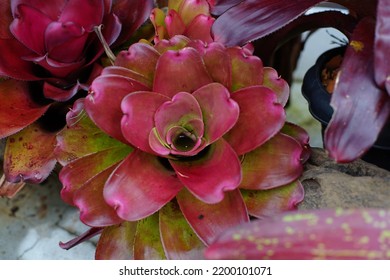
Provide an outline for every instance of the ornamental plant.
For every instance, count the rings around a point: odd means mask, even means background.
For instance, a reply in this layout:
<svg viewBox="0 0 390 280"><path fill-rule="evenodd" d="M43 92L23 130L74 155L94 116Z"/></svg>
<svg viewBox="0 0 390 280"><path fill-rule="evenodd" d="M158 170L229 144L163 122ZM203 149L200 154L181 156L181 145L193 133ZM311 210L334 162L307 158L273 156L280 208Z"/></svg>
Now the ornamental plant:
<svg viewBox="0 0 390 280"><path fill-rule="evenodd" d="M2 17L0 29L0 74L2 78L0 82L0 138L7 138L4 159L5 184L11 189L1 194L10 196L16 192L24 182L39 183L44 181L57 163L53 152L56 134L65 124L65 115L75 100L86 95L90 82L100 73L102 66L100 59L104 53L104 49L98 37L99 33L109 45L114 48L125 42L148 17L153 6L153 1L105 0L81 1L36 1L13 0L9 1L1 1L0 10Z"/></svg>
<svg viewBox="0 0 390 280"><path fill-rule="evenodd" d="M373 145L384 126L388 126L390 113L388 48L389 44L390 17L388 1L382 0L369 1L351 0L324 1L314 0L286 1L282 0L215 0L213 4L213 13L219 16L212 28L215 41L228 45L243 45L250 41L258 40L258 50L261 56L269 57L282 45L295 36L299 35L305 31L325 27L333 27L344 33L349 40L332 97L331 102L334 112L325 134L324 142L330 156L338 162L350 162L360 157ZM307 10L322 2L336 3L346 7L347 14L333 11L327 11L311 14L304 14Z"/></svg>
<svg viewBox="0 0 390 280"><path fill-rule="evenodd" d="M59 176L63 186L61 194L64 201L79 208L81 221L92 228L83 235L60 246L68 249L96 234L101 234L96 251L96 259L202 259L204 250L218 235L231 227L249 222L251 217L261 218L292 209L303 199L303 189L298 179L308 156L308 135L300 127L286 122L284 109L289 93L288 85L272 68L263 67L261 59L253 55L251 46L237 47L226 47L220 43L191 39L181 34L168 35L168 39L155 39L153 44L142 41L117 54L114 65L105 67L92 83L87 97L77 101L67 116L67 127L57 135L56 159L63 165ZM187 17L196 18L200 10L188 9ZM193 2L197 5L202 1L184 1L179 6L178 11L183 11L182 7Z"/></svg>

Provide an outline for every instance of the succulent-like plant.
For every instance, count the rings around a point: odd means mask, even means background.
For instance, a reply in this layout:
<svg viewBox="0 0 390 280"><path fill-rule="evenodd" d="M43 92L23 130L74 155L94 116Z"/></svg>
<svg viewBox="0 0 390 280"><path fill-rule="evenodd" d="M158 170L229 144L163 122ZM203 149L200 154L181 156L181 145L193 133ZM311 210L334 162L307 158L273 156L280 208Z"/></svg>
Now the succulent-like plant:
<svg viewBox="0 0 390 280"><path fill-rule="evenodd" d="M118 53L114 65L105 67L91 85L89 94L84 101L79 100L68 116L68 127L58 134L56 152L58 160L63 166L59 176L63 186L61 194L64 200L80 209L80 219L92 228L86 235L61 245L67 249L96 233L101 233L95 258L203 258L203 250L222 232L233 226L249 221L250 216L259 218L295 208L303 198L303 189L298 180L308 155L308 136L304 130L286 122L284 109L289 93L288 85L272 68L263 67L261 59L253 55L251 46L228 48L219 43L203 41L176 34L170 38L155 40L155 44L141 42L131 45L128 50ZM188 17L195 18L199 10L189 9Z"/></svg>
<svg viewBox="0 0 390 280"><path fill-rule="evenodd" d="M258 39L260 56L268 57L281 45L294 36L298 35L307 30L312 30L322 27L333 27L344 33L349 40L332 98L331 104L335 110L325 134L325 146L331 156L338 162L348 162L356 159L361 156L373 145L382 129L389 119L390 111L388 50L389 46L390 15L388 2L383 0L373 1L347 0L328 1L310 0L289 1L279 0L217 0L212 2L214 14L220 15L213 26L212 30L216 41L228 45L243 45L250 41ZM348 14L332 11L327 11L311 14L304 14L307 10L322 2L333 2L344 6L348 10Z"/></svg>
<svg viewBox="0 0 390 280"><path fill-rule="evenodd" d="M0 138L7 138L4 159L5 182L21 182L40 183L49 175L56 163L53 151L55 144L56 133L65 126L65 116L75 99L85 96L91 81L100 73L102 66L99 60L105 52L95 31L100 28L101 34L112 47L118 46L129 38L140 25L147 19L153 6L153 1L137 1L119 0L67 1L59 0L47 2L37 1L13 0L9 1L1 1L0 10L2 17L0 36L0 74L3 78L0 82Z"/></svg>

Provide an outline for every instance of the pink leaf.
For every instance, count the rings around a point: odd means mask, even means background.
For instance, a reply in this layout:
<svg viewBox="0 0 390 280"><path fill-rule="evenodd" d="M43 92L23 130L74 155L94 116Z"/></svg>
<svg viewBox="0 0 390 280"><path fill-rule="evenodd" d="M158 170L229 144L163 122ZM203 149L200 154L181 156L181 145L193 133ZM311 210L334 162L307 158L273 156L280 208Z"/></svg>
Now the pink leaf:
<svg viewBox="0 0 390 280"><path fill-rule="evenodd" d="M135 91L148 90L148 87L134 80L124 76L114 75L107 75L103 76L100 76L94 80L91 86L89 95L85 101L85 109L90 117L99 127L101 129L111 136L127 144L126 140L123 136L121 130L121 124L120 124L123 114L121 110L121 103L124 97L130 93Z"/></svg>
<svg viewBox="0 0 390 280"><path fill-rule="evenodd" d="M217 203L223 200L225 191L233 190L236 189L241 181L241 167L240 162L236 154L226 141L221 138L221 139L211 145L199 155L194 158L179 160L170 159L169 161L183 185L189 189L191 193L201 200L206 203Z"/></svg>
<svg viewBox="0 0 390 280"><path fill-rule="evenodd" d="M301 211L284 213L267 219L257 221L231 229L222 234L206 251L206 258L211 259L328 259L336 260L341 259L388 259L389 255L390 237L389 239L390 227L388 221L390 217L390 212L386 210L366 209L345 210L341 209L323 209L321 210Z"/></svg>
<svg viewBox="0 0 390 280"><path fill-rule="evenodd" d="M220 84L216 83L213 83L202 87L193 93L193 95L199 103L202 111L205 128L204 137L207 139L208 143L212 143L219 139L235 125L239 117L240 110L238 104L231 98L228 90Z"/></svg>
<svg viewBox="0 0 390 280"><path fill-rule="evenodd" d="M123 112L123 116L121 120L121 131L126 140L134 146L146 152L156 154L151 148L149 144L149 136L151 131L155 125L154 118L157 109L165 102L170 101L169 97L153 92L145 92L141 91L126 95L122 102L121 107Z"/></svg>
<svg viewBox="0 0 390 280"><path fill-rule="evenodd" d="M226 192L224 199L220 202L216 204L208 204L201 201L195 197L184 188L178 195L177 198L180 208L188 222L199 237L205 244L209 245L213 242L215 238L229 228L230 228L242 223L249 222L249 218L246 207L239 190L238 189L230 192Z"/></svg>
<svg viewBox="0 0 390 280"><path fill-rule="evenodd" d="M242 164L243 178L240 188L246 189L259 190L269 189L280 186L286 185L297 179L302 174L303 168L301 160L302 146L294 139L286 135L279 133L263 145L249 153L245 154Z"/></svg>
<svg viewBox="0 0 390 280"><path fill-rule="evenodd" d="M115 168L117 166L113 166L105 169L86 182L79 188L74 192L73 201L74 205L79 208L80 212L80 220L89 226L94 227L100 227L109 226L123 222L116 214L115 209L111 208L104 200L103 195L103 189L106 181L109 176Z"/></svg>
<svg viewBox="0 0 390 280"><path fill-rule="evenodd" d="M228 49L227 50L229 55L231 59L232 69L232 74L231 81L232 85L230 91L233 92L243 88L253 86L262 85L264 79L263 64L260 58L256 56L251 55L245 48L233 47Z"/></svg>
<svg viewBox="0 0 390 280"><path fill-rule="evenodd" d="M283 126L285 119L285 113L283 107L277 102L277 98L274 92L268 88L263 86L254 86L252 87L248 87L235 92L232 95L232 99L237 102L240 108L240 113L238 121L235 125L224 137L234 149L238 155L242 155L255 149L263 144L276 134Z"/></svg>
<svg viewBox="0 0 390 280"><path fill-rule="evenodd" d="M278 98L278 102L284 107L287 103L289 96L290 92L288 83L283 79L279 76L276 70L270 67L264 67L263 72L264 70L264 78L263 85L267 87L268 87L275 92Z"/></svg>
<svg viewBox="0 0 390 280"><path fill-rule="evenodd" d="M136 43L131 45L127 51L123 51L119 52L115 61L115 66L119 67L123 67L137 74L147 81L144 85L150 86L152 85L155 71L155 68L160 55L153 47L147 44L141 43ZM135 79L139 82L141 80Z"/></svg>
<svg viewBox="0 0 390 280"><path fill-rule="evenodd" d="M194 48L185 48L178 51L167 51L163 54L161 56L157 64L153 90L169 97L173 97L177 93L182 91L191 93L202 86L212 82L212 81L207 72L201 57L199 53Z"/></svg>
<svg viewBox="0 0 390 280"><path fill-rule="evenodd" d="M118 216L125 220L134 221L144 218L156 212L160 209L169 201L173 198L182 187L181 183L176 177L173 171L166 168L160 159L152 155L143 152L139 150L135 150L120 164L107 180L103 195L107 203L116 210Z"/></svg>

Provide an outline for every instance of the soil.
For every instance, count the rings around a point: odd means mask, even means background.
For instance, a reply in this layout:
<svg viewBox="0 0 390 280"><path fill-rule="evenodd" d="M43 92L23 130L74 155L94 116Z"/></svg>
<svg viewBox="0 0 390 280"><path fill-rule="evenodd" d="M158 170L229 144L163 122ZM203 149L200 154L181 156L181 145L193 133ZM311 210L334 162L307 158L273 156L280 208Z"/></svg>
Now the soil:
<svg viewBox="0 0 390 280"><path fill-rule="evenodd" d="M340 69L340 66L343 58L342 55L337 55L325 64L325 68L322 70L321 75L322 83L328 93L332 94L333 92L337 76Z"/></svg>

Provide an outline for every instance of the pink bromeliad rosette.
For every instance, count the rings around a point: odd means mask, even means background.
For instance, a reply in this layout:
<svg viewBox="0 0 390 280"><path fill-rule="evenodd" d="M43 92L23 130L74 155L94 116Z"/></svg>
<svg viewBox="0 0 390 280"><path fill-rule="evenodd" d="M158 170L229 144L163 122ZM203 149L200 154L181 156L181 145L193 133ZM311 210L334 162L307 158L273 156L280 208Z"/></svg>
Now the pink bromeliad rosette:
<svg viewBox="0 0 390 280"><path fill-rule="evenodd" d="M250 217L262 217L294 208L303 198L303 189L297 178L302 174L302 165L307 156L308 135L299 127L285 123L284 107L288 98L288 84L271 68L263 67L261 59L253 55L250 46L227 48L218 43L194 40L182 35L176 35L153 44L140 42L117 54L114 65L106 67L92 83L89 93L84 102L77 102L68 115L68 127L58 135L56 152L59 162L64 165L59 177L63 185L62 196L64 200L80 209L80 219L92 228L86 235L61 246L69 248L96 233L101 233L95 258L131 258L140 259L163 258L203 258L203 251L220 233L233 226L250 221Z"/></svg>

